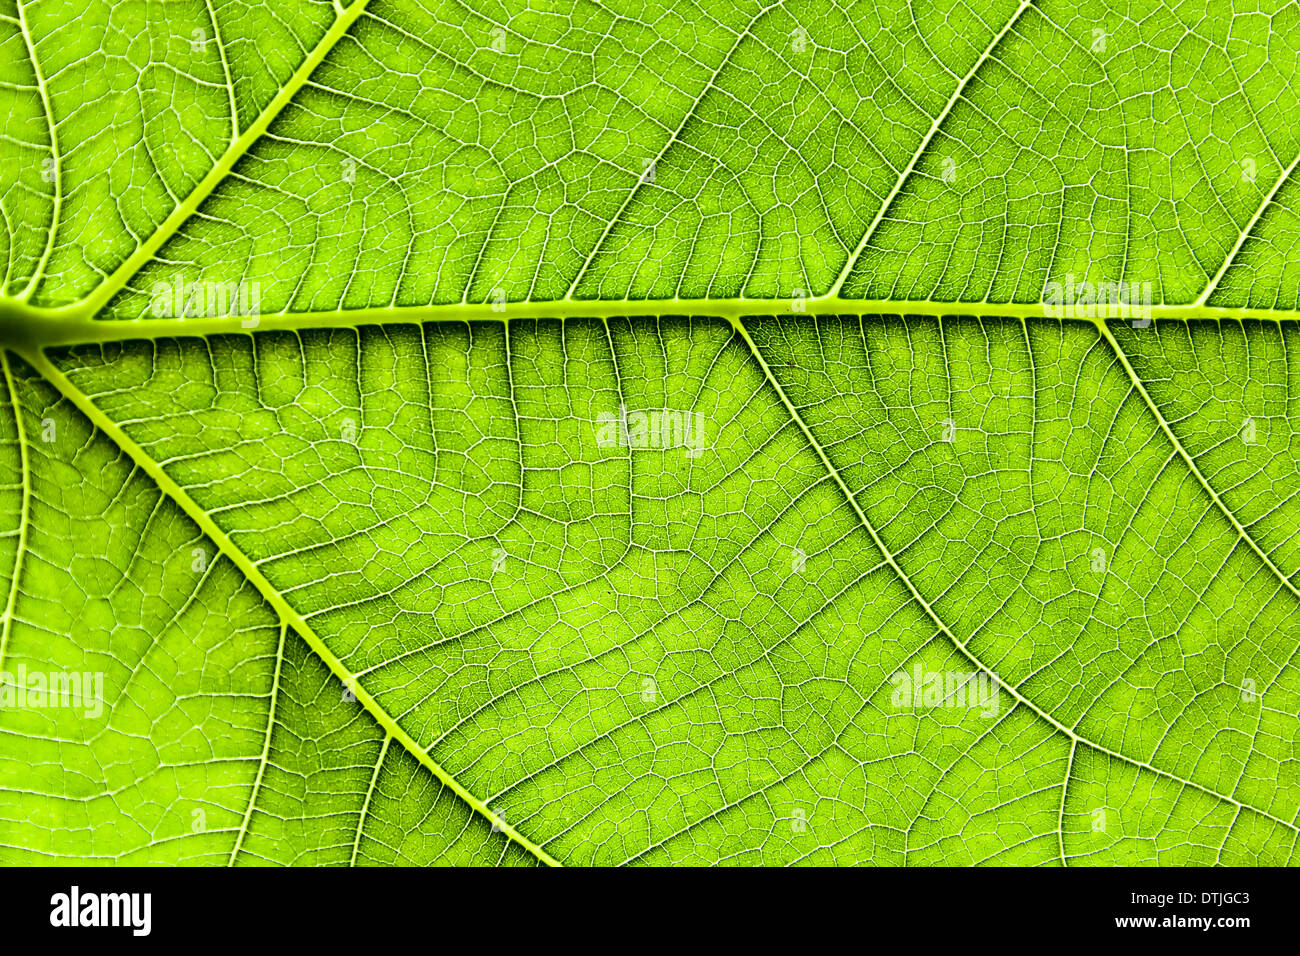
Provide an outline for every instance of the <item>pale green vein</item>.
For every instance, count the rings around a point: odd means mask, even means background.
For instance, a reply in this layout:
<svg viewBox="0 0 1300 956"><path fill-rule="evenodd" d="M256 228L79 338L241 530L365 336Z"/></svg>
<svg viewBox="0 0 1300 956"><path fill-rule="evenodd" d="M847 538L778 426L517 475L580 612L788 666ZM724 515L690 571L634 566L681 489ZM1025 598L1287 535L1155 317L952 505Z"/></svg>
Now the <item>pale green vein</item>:
<svg viewBox="0 0 1300 956"><path fill-rule="evenodd" d="M31 482L25 428L23 417L7 353L0 352L0 361L6 381L16 428L16 439L19 452L19 461L22 474L20 522L10 586L5 608L2 629L0 633L0 666L4 661L19 593L21 572L27 547L27 537L30 520L31 494Z"/></svg>
<svg viewBox="0 0 1300 956"><path fill-rule="evenodd" d="M674 144L679 141L680 136L743 42L760 20L771 10L780 5L779 0L758 12L738 35L690 108L686 110L681 121L649 164L649 170L653 170ZM591 254L577 272L566 293L566 299L571 297L593 261L597 258L607 238L639 192L646 179L646 175L643 171L614 215L610 218L593 247Z"/></svg>
<svg viewBox="0 0 1300 956"><path fill-rule="evenodd" d="M269 698L267 723L262 752L260 756L258 769L243 819L229 858L228 865L233 866L242 846L256 803L266 768L269 762L284 653L287 625L281 621L280 636L277 646L275 669Z"/></svg>
<svg viewBox="0 0 1300 956"><path fill-rule="evenodd" d="M236 138L200 182L143 243L86 298L71 308L73 315L94 316L139 271L194 213L296 95L314 71L365 10L368 0L354 0L353 4L338 17L276 95L252 124Z"/></svg>
<svg viewBox="0 0 1300 956"><path fill-rule="evenodd" d="M1108 342L1133 385L1150 411L1155 417L1161 430L1215 506L1230 523L1240 537L1269 569L1293 595L1300 598L1300 591L1274 563L1225 504L1202 473L1153 400L1115 337L1105 322L1095 322L1102 337Z"/></svg>
<svg viewBox="0 0 1300 956"><path fill-rule="evenodd" d="M53 387L107 437L111 440L180 507L254 586L282 619L296 631L390 736L397 739L422 765L498 829L546 864L559 867L559 862L491 810L463 786L422 748L362 685L247 555L235 545L229 536L151 456L79 389L40 351L22 355Z"/></svg>
<svg viewBox="0 0 1300 956"><path fill-rule="evenodd" d="M1243 227L1237 240L1226 256L1223 263L1196 301L1197 306L1206 303L1217 286L1254 230L1263 213L1272 203L1276 195L1300 162L1300 152L1284 171L1264 198L1247 224Z"/></svg>
<svg viewBox="0 0 1300 956"><path fill-rule="evenodd" d="M1017 701L1075 743L1082 744L1104 755L1147 771L1264 817L1296 833L1300 833L1300 827L1190 780L1184 779L1141 760L1107 748L1080 735L1054 718L1008 684L979 658L947 625L924 597L884 542L824 449L817 440L763 357L748 331L740 321L734 321L733 326L745 342L768 382L787 412L870 536L886 562L937 629L973 663Z"/></svg>
<svg viewBox="0 0 1300 956"><path fill-rule="evenodd" d="M230 69L227 55L216 13L212 5L212 0L204 0L205 6L214 31L214 39L222 65L223 73L228 93L228 107L230 111L231 123L231 140L237 140L239 132L238 123L238 112L235 97L235 86Z"/></svg>
<svg viewBox="0 0 1300 956"><path fill-rule="evenodd" d="M1078 741L1073 739L1062 784L1062 791L1058 814L1058 822L1057 831L1059 852L1063 866L1068 866L1068 862L1064 844L1064 832L1065 810L1069 783L1072 771L1075 753L1077 749Z"/></svg>
<svg viewBox="0 0 1300 956"><path fill-rule="evenodd" d="M19 299L27 299L31 295L44 271L53 249L61 212L62 194L62 180L61 157L57 135L57 127L44 76L36 52L35 41L26 22L22 0L16 0L16 8L20 29L35 76L47 122L52 160L52 179L53 189L51 221L42 255L26 286L19 294Z"/></svg>
<svg viewBox="0 0 1300 956"><path fill-rule="evenodd" d="M490 302L365 308L266 314L257 317L229 316L98 321L68 309L45 310L11 298L0 297L0 344L22 351L53 347L170 337L246 334L252 331L293 331L432 322L499 322L515 319L606 319L629 317L657 318L691 316L736 320L747 316L792 314L810 317L894 315L931 317L1057 319L1042 303L1011 303L846 299L831 295L805 300L746 298L717 299L591 300L561 300L511 303L503 308ZM1279 323L1300 321L1300 310L1287 310L1170 304L1150 307L1152 321L1265 321ZM1133 318L1134 313L1117 307L1101 318ZM1080 317L1077 321L1094 322L1092 317Z"/></svg>
<svg viewBox="0 0 1300 956"><path fill-rule="evenodd" d="M828 294L833 297L837 296L859 260L876 230L938 131L979 69L989 58L1000 42L1014 26L1026 9L1032 5L1032 0L1023 0L1005 25L993 38L958 85L943 109L934 120L908 165L903 169L890 192L882 203L874 218L865 231L857 247L848 259Z"/></svg>
<svg viewBox="0 0 1300 956"><path fill-rule="evenodd" d="M378 779L392 736L386 735L380 750L360 812L349 866L355 867L360 844L370 803L377 784Z"/></svg>

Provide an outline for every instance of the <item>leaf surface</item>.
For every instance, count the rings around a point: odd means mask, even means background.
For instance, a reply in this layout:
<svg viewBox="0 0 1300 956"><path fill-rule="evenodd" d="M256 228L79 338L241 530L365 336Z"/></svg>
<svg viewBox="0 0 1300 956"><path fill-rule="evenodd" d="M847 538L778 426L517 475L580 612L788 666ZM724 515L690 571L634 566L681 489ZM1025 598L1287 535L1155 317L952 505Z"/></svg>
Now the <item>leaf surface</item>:
<svg viewBox="0 0 1300 956"><path fill-rule="evenodd" d="M9 0L0 7L7 121L1 142L3 392L0 396L0 670L102 678L97 706L0 708L0 859L9 862L376 864L474 863L1290 864L1300 832L1300 517L1296 181L1300 8L1193 11L1148 4L649 4L631 14L588 3L557 10L428 2L121 4ZM1149 294L1154 322L1050 313L1049 284L1124 283ZM160 296L189 287L257 290L250 315L160 314ZM923 700L929 674L948 684Z"/></svg>

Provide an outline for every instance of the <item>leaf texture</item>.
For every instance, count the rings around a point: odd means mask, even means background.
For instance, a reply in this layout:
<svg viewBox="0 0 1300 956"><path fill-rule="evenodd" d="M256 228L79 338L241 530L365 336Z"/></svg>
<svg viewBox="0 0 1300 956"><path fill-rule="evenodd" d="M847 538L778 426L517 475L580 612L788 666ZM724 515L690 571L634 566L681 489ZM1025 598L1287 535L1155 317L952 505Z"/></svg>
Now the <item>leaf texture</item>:
<svg viewBox="0 0 1300 956"><path fill-rule="evenodd" d="M96 707L0 707L0 860L12 863L405 864L1291 864L1300 832L1300 496L1297 208L1300 6L1194 9L1132 2L654 4L553 6L427 2L122 4L0 0L3 405L0 409L0 672L101 675ZM1149 297L1152 321L1050 312L1049 284L1131 283ZM256 290L254 314L160 315L158 300L190 286ZM947 677L938 698L899 703L912 678Z"/></svg>

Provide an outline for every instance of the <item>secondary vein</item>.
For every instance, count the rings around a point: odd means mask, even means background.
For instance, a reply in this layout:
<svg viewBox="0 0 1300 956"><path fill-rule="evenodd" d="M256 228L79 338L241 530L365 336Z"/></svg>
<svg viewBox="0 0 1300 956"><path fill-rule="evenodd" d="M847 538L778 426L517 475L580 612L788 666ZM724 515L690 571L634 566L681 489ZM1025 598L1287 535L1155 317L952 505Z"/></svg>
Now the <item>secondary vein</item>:
<svg viewBox="0 0 1300 956"><path fill-rule="evenodd" d="M1148 771L1269 819L1293 832L1300 833L1300 828L1294 824L1197 783L1156 767L1149 763L1110 749L1083 736L1061 723L1006 682L987 665L950 629L925 598L888 548L843 478L826 453L772 371L745 326L737 320L733 325L739 335L746 343L769 384L813 451L827 471L888 564L926 615L942 634L968 659L1016 700L1047 723L1073 741L1112 758Z"/></svg>
<svg viewBox="0 0 1300 956"><path fill-rule="evenodd" d="M285 623L294 629L390 736L398 740L418 761L490 823L544 863L555 867L562 864L491 810L434 760L361 684L314 630L230 537L152 457L78 388L40 351L22 355L51 385L155 482L161 492L171 498L259 592Z"/></svg>
<svg viewBox="0 0 1300 956"><path fill-rule="evenodd" d="M994 37L959 84L941 112L934 120L930 129L924 137L909 163L900 174L894 186L883 202L855 250L847 261L829 292L830 296L837 296L902 187L910 177L919 159L926 151L937 132L981 66L986 62L1003 38L1032 4L1032 0L1022 0L1021 4L1006 24Z"/></svg>
<svg viewBox="0 0 1300 956"><path fill-rule="evenodd" d="M1110 346L1127 375L1149 410L1154 415L1161 430L1216 507L1231 524L1239 536L1254 552L1265 565L1293 595L1300 598L1300 590L1276 565L1240 522L1232 511L1225 505L1174 432L1145 387L1118 341L1105 322L1097 321L1096 325L1100 334Z"/></svg>
<svg viewBox="0 0 1300 956"><path fill-rule="evenodd" d="M366 9L368 0L356 0L334 22L288 80L253 123L234 140L205 176L145 241L86 298L67 308L72 315L86 319L93 318L157 252L195 212L292 100L315 70Z"/></svg>

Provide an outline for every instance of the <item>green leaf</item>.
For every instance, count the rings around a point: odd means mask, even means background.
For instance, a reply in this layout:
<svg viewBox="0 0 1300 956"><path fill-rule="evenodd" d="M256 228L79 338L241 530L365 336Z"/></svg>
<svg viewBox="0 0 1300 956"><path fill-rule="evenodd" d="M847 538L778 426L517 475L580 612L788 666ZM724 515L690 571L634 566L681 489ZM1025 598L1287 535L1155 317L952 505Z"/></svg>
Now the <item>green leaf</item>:
<svg viewBox="0 0 1300 956"><path fill-rule="evenodd" d="M1300 443L1300 206L1296 4L1206 11L1096 2L679 4L467 7L438 0L169 4L0 0L5 125L0 142L0 356L0 863L471 864L1290 864L1300 832Z"/></svg>

